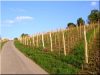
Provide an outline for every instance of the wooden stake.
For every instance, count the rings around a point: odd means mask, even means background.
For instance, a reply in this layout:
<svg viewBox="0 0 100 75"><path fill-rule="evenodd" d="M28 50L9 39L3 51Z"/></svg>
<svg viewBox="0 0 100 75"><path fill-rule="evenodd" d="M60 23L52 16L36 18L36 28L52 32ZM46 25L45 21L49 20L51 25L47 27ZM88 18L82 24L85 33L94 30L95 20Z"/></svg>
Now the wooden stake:
<svg viewBox="0 0 100 75"><path fill-rule="evenodd" d="M55 37L54 35L55 39L55 47L56 45L56 33L54 33Z"/></svg>
<svg viewBox="0 0 100 75"><path fill-rule="evenodd" d="M63 36L63 40L64 52L65 57L66 55L66 51L65 42L64 31L62 31Z"/></svg>
<svg viewBox="0 0 100 75"><path fill-rule="evenodd" d="M38 34L37 36L37 48L38 46Z"/></svg>
<svg viewBox="0 0 100 75"><path fill-rule="evenodd" d="M44 43L44 36L42 32L42 42L43 48L45 48Z"/></svg>
<svg viewBox="0 0 100 75"><path fill-rule="evenodd" d="M52 44L52 40L51 31L50 33L50 37L51 49L51 53L53 51Z"/></svg>
<svg viewBox="0 0 100 75"><path fill-rule="evenodd" d="M87 42L86 33L85 24L84 27L84 34L85 46L85 63L88 63L88 53Z"/></svg>
<svg viewBox="0 0 100 75"><path fill-rule="evenodd" d="M25 46L26 44L26 35L25 37Z"/></svg>
<svg viewBox="0 0 100 75"><path fill-rule="evenodd" d="M94 38L95 36L95 27L94 29Z"/></svg>
<svg viewBox="0 0 100 75"><path fill-rule="evenodd" d="M35 46L34 38L34 34L33 37L33 46Z"/></svg>

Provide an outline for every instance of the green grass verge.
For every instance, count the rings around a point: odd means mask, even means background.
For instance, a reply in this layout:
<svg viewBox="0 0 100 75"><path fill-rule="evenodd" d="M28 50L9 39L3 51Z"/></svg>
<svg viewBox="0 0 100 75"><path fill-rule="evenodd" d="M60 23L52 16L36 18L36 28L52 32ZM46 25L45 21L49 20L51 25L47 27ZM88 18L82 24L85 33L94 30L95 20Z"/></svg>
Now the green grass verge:
<svg viewBox="0 0 100 75"><path fill-rule="evenodd" d="M26 46L22 44L17 41L14 42L16 47L28 57L32 59L33 60L38 64L49 73L52 74L73 74L77 73L79 69L77 67L70 65L66 62L62 61L64 60L58 59L60 57L55 56L57 57L53 56L55 55L49 52L47 53L43 51L41 50L43 49L38 48L32 49L34 48L26 47ZM70 58L69 61L71 60Z"/></svg>
<svg viewBox="0 0 100 75"><path fill-rule="evenodd" d="M2 50L2 48L7 41L3 41L5 42L1 42L0 45L0 50Z"/></svg>

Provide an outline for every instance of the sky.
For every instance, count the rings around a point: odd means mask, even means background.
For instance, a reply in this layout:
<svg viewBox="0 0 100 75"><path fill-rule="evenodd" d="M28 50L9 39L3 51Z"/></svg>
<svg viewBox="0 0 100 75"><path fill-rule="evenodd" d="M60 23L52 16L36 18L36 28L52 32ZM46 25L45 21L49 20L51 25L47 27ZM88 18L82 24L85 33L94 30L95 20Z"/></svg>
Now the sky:
<svg viewBox="0 0 100 75"><path fill-rule="evenodd" d="M86 23L87 19L87 16L90 14L91 10L95 9L99 9L99 2L97 1L1 1L0 7L1 11L0 16L0 36L3 38L7 38L12 39L16 37L18 37L23 33L25 33L31 35L49 31L56 30L62 28L66 28L68 23L70 22L77 23L77 19L80 17L82 17L85 21Z"/></svg>

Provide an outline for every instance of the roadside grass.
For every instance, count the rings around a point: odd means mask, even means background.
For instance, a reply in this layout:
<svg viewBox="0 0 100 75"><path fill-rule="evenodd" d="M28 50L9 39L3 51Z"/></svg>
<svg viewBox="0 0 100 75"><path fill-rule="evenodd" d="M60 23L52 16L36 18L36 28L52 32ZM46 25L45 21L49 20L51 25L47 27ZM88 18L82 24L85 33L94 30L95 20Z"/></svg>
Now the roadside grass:
<svg viewBox="0 0 100 75"><path fill-rule="evenodd" d="M74 74L78 72L79 68L78 68L74 66L69 65L67 62L65 62L62 60L57 56L55 57L56 56L52 53L48 52L49 53L44 52L41 48L36 48L34 49L30 47L26 47L26 46L20 43L18 42L20 41L16 41L14 42L16 47L17 48L22 52L28 57L30 58L38 64L45 70L49 73L52 74ZM69 61L72 59L68 60ZM63 59L63 56L62 57Z"/></svg>
<svg viewBox="0 0 100 75"><path fill-rule="evenodd" d="M7 41L2 41L4 42L0 41L0 50L1 52L2 48Z"/></svg>

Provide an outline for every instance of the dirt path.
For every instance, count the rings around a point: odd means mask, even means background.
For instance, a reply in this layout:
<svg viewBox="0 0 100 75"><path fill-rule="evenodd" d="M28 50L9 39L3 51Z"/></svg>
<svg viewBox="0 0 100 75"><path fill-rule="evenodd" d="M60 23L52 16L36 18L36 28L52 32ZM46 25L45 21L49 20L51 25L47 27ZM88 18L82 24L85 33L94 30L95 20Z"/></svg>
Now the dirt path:
<svg viewBox="0 0 100 75"><path fill-rule="evenodd" d="M45 71L35 63L25 56L18 50L16 49L13 43L13 41L10 41L6 43L3 47L1 52L0 53L0 73L3 74L47 74L47 72Z"/></svg>

